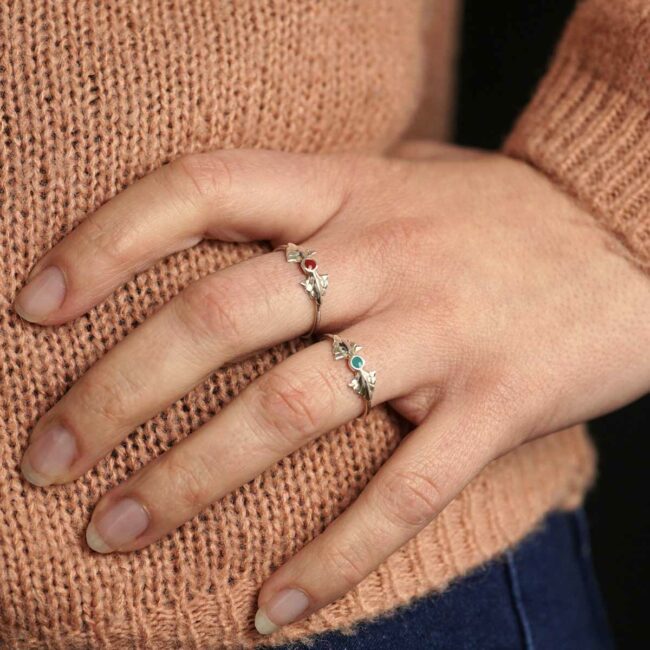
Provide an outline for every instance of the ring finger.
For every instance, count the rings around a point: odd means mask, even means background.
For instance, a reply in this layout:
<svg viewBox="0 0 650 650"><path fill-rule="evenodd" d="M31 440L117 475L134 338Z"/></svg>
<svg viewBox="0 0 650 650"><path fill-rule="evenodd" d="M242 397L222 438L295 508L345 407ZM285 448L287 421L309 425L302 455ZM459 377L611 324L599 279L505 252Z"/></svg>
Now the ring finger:
<svg viewBox="0 0 650 650"><path fill-rule="evenodd" d="M363 412L363 400L350 388L349 383L354 375L347 363L333 359L331 341L322 341L291 357L258 379L208 423L104 497L95 509L87 535L90 546L100 552L133 550L148 545L194 516L211 503L260 474L271 465L321 434L342 424ZM342 336L367 343L367 367L379 377L374 401L383 402L411 389L419 374L417 359L407 359L407 347L402 344L406 337L398 337L377 318L357 326Z"/></svg>

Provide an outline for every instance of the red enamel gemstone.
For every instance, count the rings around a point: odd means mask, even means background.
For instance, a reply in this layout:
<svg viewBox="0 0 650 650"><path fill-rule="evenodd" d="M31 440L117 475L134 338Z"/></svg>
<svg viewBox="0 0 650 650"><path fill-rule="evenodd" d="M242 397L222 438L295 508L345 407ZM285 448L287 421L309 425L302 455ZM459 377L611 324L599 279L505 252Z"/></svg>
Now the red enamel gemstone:
<svg viewBox="0 0 650 650"><path fill-rule="evenodd" d="M313 270L312 271L316 269L317 265L316 261L313 259L306 259L304 262L304 267L309 270Z"/></svg>

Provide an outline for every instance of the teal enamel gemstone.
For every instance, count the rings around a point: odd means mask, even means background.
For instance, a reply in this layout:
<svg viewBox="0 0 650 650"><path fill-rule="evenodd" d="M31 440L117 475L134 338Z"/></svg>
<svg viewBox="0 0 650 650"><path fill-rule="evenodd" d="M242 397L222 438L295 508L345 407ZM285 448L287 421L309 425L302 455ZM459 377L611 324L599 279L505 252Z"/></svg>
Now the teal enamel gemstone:
<svg viewBox="0 0 650 650"><path fill-rule="evenodd" d="M364 366L365 362L365 361L362 357L358 355L354 355L350 360L350 366L355 370L359 370Z"/></svg>

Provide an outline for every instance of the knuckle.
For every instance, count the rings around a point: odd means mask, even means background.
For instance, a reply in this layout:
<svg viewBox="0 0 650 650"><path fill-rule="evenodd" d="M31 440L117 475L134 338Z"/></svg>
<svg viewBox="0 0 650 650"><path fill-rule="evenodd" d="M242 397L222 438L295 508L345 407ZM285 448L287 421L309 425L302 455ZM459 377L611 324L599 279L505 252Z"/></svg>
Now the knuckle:
<svg viewBox="0 0 650 650"><path fill-rule="evenodd" d="M322 560L325 567L327 567L327 575L331 575L342 582L344 586L344 590L348 591L355 587L364 579L367 574L364 558L368 557L361 544L345 543L338 541L335 545L331 545L324 551Z"/></svg>
<svg viewBox="0 0 650 650"><path fill-rule="evenodd" d="M122 372L108 376L97 372L88 374L76 387L74 396L76 404L76 409L91 413L112 425L123 425L130 420L134 402L140 392L140 388Z"/></svg>
<svg viewBox="0 0 650 650"><path fill-rule="evenodd" d="M397 243L399 250L419 251L425 249L430 236L430 225L418 217L406 216L399 219L388 219L378 222L374 228L367 234L368 244L373 254L379 256L378 259L387 259L400 262L401 258L395 259L395 252ZM408 256L407 262L411 262L417 256L412 254Z"/></svg>
<svg viewBox="0 0 650 650"><path fill-rule="evenodd" d="M414 471L388 473L377 485L378 508L389 521L408 528L420 528L430 521L443 506L442 493L434 480L427 476Z"/></svg>
<svg viewBox="0 0 650 650"><path fill-rule="evenodd" d="M236 345L240 342L244 334L243 299L240 289L232 282L221 277L214 275L199 281L187 287L179 296L179 300L176 305L178 316L183 326L191 337L202 342L217 336L220 341Z"/></svg>
<svg viewBox="0 0 650 650"><path fill-rule="evenodd" d="M428 260L427 248L431 238L426 224L417 217L404 217L396 220L387 219L378 222L364 232L363 247L367 258L382 260L381 266L372 271L371 282L382 287L382 300L390 302L402 296L411 296L414 290L423 289L422 278L429 276L428 269L422 268L418 260ZM396 254L396 251L409 251L409 255Z"/></svg>
<svg viewBox="0 0 650 650"><path fill-rule="evenodd" d="M211 503L211 495L208 489L208 468L204 467L199 456L193 458L191 463L179 453L169 452L161 457L161 468L163 475L173 486L173 493L179 507L184 511L198 512Z"/></svg>
<svg viewBox="0 0 650 650"><path fill-rule="evenodd" d="M202 199L206 198L212 200L218 197L227 198L232 192L235 178L239 175L238 166L234 157L222 153L193 153L182 156L173 162L170 167L177 174L187 182L190 193Z"/></svg>
<svg viewBox="0 0 650 650"><path fill-rule="evenodd" d="M277 449L279 445L283 454L306 442L321 428L324 415L334 409L335 396L331 378L319 369L312 369L314 374L300 378L279 370L273 370L259 378L255 392L257 396L255 402L251 406L254 416L257 420L257 429L263 433L267 445Z"/></svg>
<svg viewBox="0 0 650 650"><path fill-rule="evenodd" d="M81 224L76 234L80 241L75 248L84 250L95 262L99 261L112 268L120 268L130 261L136 238L135 229L116 229L113 223L101 218L97 215L92 215Z"/></svg>

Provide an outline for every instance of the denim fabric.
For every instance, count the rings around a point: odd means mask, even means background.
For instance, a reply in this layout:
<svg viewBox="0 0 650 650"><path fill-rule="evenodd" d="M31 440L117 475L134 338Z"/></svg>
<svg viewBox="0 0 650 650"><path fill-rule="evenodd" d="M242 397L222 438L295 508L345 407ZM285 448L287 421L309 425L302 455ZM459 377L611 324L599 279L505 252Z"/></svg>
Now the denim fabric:
<svg viewBox="0 0 650 650"><path fill-rule="evenodd" d="M298 643L283 647L292 650L421 650L489 650L496 649L555 650L608 650L614 647L591 562L589 536L584 511L578 510L570 513L557 513L548 517L542 529L525 539L518 547L455 583L442 594L428 596L383 618L358 626L351 637L334 631L311 638L308 644Z"/></svg>

